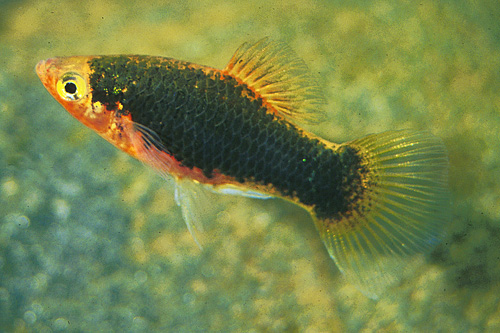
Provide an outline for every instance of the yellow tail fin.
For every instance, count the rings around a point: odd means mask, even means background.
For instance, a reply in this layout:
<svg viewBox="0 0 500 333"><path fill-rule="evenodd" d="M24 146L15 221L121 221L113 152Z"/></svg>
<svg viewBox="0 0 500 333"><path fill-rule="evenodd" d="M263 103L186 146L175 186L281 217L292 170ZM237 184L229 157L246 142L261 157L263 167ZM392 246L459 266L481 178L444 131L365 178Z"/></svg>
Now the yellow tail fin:
<svg viewBox="0 0 500 333"><path fill-rule="evenodd" d="M345 144L358 150L362 157L362 164L367 170L363 194L354 205L354 209L335 219L316 219L316 225L330 255L344 275L366 295L371 298L378 298L388 286L397 280L409 255L425 251L438 243L442 235L443 225L449 218L449 195L447 182L448 164L446 150L441 140L426 132L400 131L392 131L365 137Z"/></svg>

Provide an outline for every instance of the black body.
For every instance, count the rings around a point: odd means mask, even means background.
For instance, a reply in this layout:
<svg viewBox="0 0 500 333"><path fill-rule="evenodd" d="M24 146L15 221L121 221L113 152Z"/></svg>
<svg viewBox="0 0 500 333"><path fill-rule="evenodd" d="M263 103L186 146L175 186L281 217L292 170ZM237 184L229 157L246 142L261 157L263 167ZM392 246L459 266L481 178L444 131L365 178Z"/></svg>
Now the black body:
<svg viewBox="0 0 500 333"><path fill-rule="evenodd" d="M335 217L340 213L344 214L351 208L350 204L360 189L360 160L354 148L344 147L337 151L332 150L319 141L308 137L300 129L268 110L264 102L248 87L227 76L222 79L222 72L215 71L209 76L197 66L167 58L160 58L136 56L97 57L89 63L91 71L90 82L94 102L99 101L109 109L115 109L118 114L130 114L134 122L146 126L157 134L166 150L185 166L200 168L207 177L211 177L215 171L233 177L240 182L253 182L263 185L272 184L282 195L298 199L302 203L312 207L319 218ZM117 101L123 106L123 110L117 110Z"/></svg>

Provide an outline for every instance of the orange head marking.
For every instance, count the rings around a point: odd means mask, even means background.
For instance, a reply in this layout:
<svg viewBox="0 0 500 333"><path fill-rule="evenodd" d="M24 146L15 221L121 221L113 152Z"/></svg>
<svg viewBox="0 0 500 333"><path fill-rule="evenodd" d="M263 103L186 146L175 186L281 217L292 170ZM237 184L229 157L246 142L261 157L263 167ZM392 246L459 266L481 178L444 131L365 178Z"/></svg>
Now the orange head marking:
<svg viewBox="0 0 500 333"><path fill-rule="evenodd" d="M68 112L85 125L95 131L104 138L119 148L133 155L135 155L130 143L130 138L132 127L132 123L130 117L122 116L117 116L115 111L109 109L104 105L99 102L92 102L92 88L89 84L89 77L91 73L88 63L94 57L82 56L53 58L47 60L43 60L38 63L36 67L36 71L41 81L50 93Z"/></svg>
<svg viewBox="0 0 500 333"><path fill-rule="evenodd" d="M107 130L114 116L113 112L109 111L99 103L92 103L92 93L88 83L89 81L90 70L87 62L92 57L64 57L60 58L52 58L38 63L36 69L38 76L46 88L57 101L71 114L77 119L100 134Z"/></svg>

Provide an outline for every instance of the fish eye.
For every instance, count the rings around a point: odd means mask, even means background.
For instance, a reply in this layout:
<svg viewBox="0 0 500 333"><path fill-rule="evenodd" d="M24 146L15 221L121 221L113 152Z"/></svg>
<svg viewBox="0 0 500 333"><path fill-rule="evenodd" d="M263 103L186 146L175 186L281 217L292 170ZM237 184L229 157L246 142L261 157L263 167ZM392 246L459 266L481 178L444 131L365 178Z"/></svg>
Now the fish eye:
<svg viewBox="0 0 500 333"><path fill-rule="evenodd" d="M75 83L73 82L66 82L64 88L65 92L69 94L75 94L77 92L77 88Z"/></svg>
<svg viewBox="0 0 500 333"><path fill-rule="evenodd" d="M70 101L75 101L80 99L86 95L86 89L87 91L86 83L85 79L80 75L76 73L65 73L57 83L57 91L60 96L65 100Z"/></svg>

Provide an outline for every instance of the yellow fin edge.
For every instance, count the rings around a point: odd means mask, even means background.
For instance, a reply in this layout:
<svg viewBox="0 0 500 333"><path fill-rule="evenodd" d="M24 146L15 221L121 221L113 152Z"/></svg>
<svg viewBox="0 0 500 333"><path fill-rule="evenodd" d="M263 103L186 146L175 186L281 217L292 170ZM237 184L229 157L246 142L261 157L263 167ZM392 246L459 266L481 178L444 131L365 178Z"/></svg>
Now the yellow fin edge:
<svg viewBox="0 0 500 333"><path fill-rule="evenodd" d="M320 87L315 76L311 74L306 64L286 44L273 41L266 37L253 44L245 43L240 46L231 59L223 72L235 78L245 84L274 109L276 113L292 122L295 120L314 123L324 119L324 113L320 110L325 101Z"/></svg>

